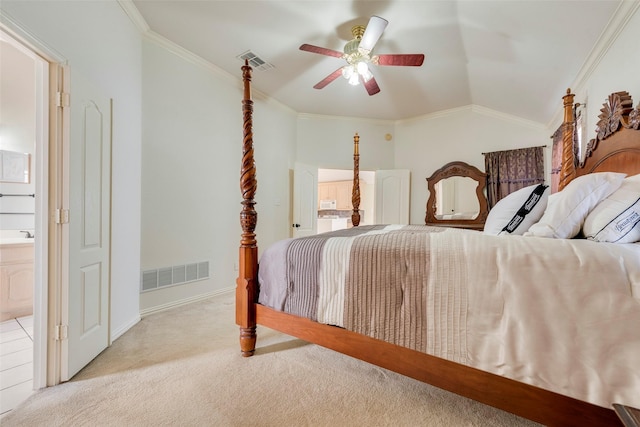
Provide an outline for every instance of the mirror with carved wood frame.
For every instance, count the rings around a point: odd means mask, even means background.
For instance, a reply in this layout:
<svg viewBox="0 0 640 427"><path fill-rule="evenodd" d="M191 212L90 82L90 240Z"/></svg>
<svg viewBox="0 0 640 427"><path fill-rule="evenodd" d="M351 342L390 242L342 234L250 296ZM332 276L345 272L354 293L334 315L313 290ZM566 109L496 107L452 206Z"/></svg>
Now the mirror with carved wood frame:
<svg viewBox="0 0 640 427"><path fill-rule="evenodd" d="M488 205L485 195L486 181L486 173L473 166L461 161L455 161L447 164L433 173L431 177L427 178L429 197L426 208L425 225L432 225L482 230L489 212ZM446 219L441 215L437 214L438 210L438 203L442 203L442 200L438 201L437 190L441 181L454 177L465 177L477 182L475 189L475 196L477 200L478 213L471 218L458 218L454 215Z"/></svg>

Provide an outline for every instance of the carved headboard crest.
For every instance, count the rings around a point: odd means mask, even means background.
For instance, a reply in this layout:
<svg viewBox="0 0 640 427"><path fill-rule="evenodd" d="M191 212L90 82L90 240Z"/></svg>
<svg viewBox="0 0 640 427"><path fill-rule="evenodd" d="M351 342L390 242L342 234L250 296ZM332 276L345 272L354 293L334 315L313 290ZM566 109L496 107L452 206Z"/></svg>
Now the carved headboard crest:
<svg viewBox="0 0 640 427"><path fill-rule="evenodd" d="M585 159L590 156L597 146L598 142L603 140L610 136L614 133L622 126L626 128L638 129L640 125L640 105L635 109L633 109L633 100L629 93L625 91L609 94L608 101L603 104L596 128L596 137L588 142L585 151Z"/></svg>
<svg viewBox="0 0 640 427"><path fill-rule="evenodd" d="M640 102L637 107L629 114L628 121L628 125L627 127L632 129L639 130L640 130Z"/></svg>

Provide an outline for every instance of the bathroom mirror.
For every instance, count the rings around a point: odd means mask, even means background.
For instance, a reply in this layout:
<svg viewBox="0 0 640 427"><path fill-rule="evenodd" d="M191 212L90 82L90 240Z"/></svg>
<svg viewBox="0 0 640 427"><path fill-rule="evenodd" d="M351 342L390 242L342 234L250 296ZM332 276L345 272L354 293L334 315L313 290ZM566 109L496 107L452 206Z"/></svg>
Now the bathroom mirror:
<svg viewBox="0 0 640 427"><path fill-rule="evenodd" d="M0 150L0 182L25 183L30 183L30 155L27 153L23 153L4 150Z"/></svg>
<svg viewBox="0 0 640 427"><path fill-rule="evenodd" d="M486 174L475 167L464 162L456 161L447 164L435 172L431 177L427 178L429 197L427 204L425 221L426 225L436 225L467 228L482 230L488 213L488 206L485 195L486 179Z"/></svg>

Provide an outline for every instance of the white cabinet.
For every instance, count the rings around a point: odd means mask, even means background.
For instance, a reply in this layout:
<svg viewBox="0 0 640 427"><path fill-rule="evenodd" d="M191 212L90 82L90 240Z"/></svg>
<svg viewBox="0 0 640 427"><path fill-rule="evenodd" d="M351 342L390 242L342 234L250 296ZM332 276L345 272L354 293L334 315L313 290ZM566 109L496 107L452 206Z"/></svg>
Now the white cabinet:
<svg viewBox="0 0 640 427"><path fill-rule="evenodd" d="M334 182L324 182L318 184L318 206L320 206L320 200L337 200L337 188Z"/></svg>
<svg viewBox="0 0 640 427"><path fill-rule="evenodd" d="M318 184L318 206L320 206L320 200L336 200L336 210L352 210L352 197L353 181L335 181L333 182L323 182Z"/></svg>

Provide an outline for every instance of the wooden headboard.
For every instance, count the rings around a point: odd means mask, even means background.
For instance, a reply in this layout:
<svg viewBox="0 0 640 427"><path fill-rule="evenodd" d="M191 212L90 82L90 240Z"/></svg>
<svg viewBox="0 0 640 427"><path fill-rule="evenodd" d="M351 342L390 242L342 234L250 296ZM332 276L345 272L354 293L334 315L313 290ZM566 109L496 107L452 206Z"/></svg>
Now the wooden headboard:
<svg viewBox="0 0 640 427"><path fill-rule="evenodd" d="M595 172L613 171L634 175L640 173L640 103L634 110L632 98L629 93L625 91L612 93L603 105L596 129L596 137L590 140L587 145L582 159L574 159L575 126L573 122L573 96L568 89L564 98L563 149L562 164L559 189L561 189L575 177Z"/></svg>

